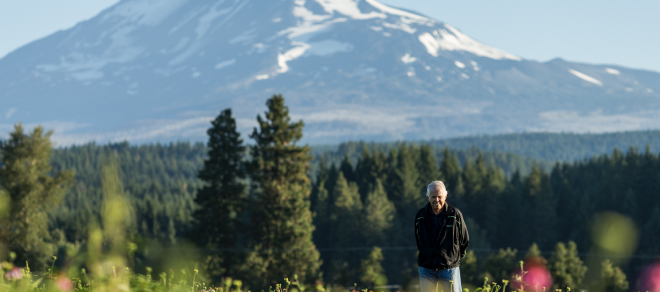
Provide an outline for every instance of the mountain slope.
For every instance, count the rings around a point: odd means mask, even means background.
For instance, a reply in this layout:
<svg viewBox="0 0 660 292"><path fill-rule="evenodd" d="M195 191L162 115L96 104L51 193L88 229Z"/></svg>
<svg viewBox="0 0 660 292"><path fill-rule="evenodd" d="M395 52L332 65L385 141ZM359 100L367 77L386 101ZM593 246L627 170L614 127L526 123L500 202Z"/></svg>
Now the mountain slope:
<svg viewBox="0 0 660 292"><path fill-rule="evenodd" d="M382 140L439 138L473 134L525 131L558 131L595 132L654 128L660 127L660 73L618 67L573 63L557 59L546 63L529 61L478 42L449 25L417 14L389 7L374 0L124 0L89 20L18 49L0 60L0 114L5 116L0 131L7 132L14 122L39 123L56 130L55 139L61 144L127 140L139 142L203 139L209 122L222 108L232 107L244 132L255 126L254 117L265 109L264 102L271 94L283 93L294 117L306 121L305 140L312 143L326 143L349 139Z"/></svg>

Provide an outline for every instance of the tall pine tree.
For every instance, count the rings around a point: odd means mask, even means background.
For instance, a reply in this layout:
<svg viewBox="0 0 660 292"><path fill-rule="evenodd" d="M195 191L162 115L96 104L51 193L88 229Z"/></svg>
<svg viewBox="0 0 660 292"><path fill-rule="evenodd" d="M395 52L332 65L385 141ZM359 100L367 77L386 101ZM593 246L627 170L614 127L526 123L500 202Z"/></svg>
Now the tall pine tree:
<svg viewBox="0 0 660 292"><path fill-rule="evenodd" d="M601 264L601 279L594 286L598 288L597 291L614 292L624 292L629 290L629 283L626 278L626 276L620 268L616 266L613 266L612 262L608 259L604 259Z"/></svg>
<svg viewBox="0 0 660 292"><path fill-rule="evenodd" d="M362 215L364 219L365 225L363 230L366 237L366 243L370 245L386 245L386 232L391 226L396 212L394 204L388 200L387 195L381 182L378 179L372 191L368 193Z"/></svg>
<svg viewBox="0 0 660 292"><path fill-rule="evenodd" d="M436 180L440 180L444 182L445 179L441 176L440 170L436 160L435 154L429 144L423 144L419 149L419 158L417 167L419 171L419 177L418 188L420 188L420 193L425 193L427 185Z"/></svg>
<svg viewBox="0 0 660 292"><path fill-rule="evenodd" d="M259 115L257 118L259 129L255 128L250 137L255 140L255 145L251 147L252 162L250 168L255 196L254 208L252 216L253 236L255 250L246 261L251 272L257 277L253 280L262 284L281 282L283 278L298 275L303 281L308 277L315 277L319 266L319 254L312 241L313 225L309 199L311 183L307 175L311 158L309 146L298 146L297 142L302 138L304 125L302 121L292 123L282 95L275 95L266 102L268 109L263 118Z"/></svg>
<svg viewBox="0 0 660 292"><path fill-rule="evenodd" d="M42 270L47 264L53 254L53 248L50 242L51 238L48 228L47 211L60 202L65 190L74 177L73 172L63 171L51 176L51 161L52 146L50 142L51 131L45 132L41 126L36 127L31 133L25 133L22 124L18 123L8 139L0 142L0 157L3 165L0 169L0 188L8 195L10 203L9 219L0 228L0 232L6 233L0 235L0 239L6 240L8 249L16 253L16 262L22 265L27 261L33 270Z"/></svg>
<svg viewBox="0 0 660 292"><path fill-rule="evenodd" d="M565 289L569 287L573 290L577 290L581 287L582 281L587 271L587 268L579 257L576 243L569 241L567 246L562 242L557 243L554 253L550 260L549 268L554 282L553 288L558 289Z"/></svg>
<svg viewBox="0 0 660 292"><path fill-rule="evenodd" d="M364 215L362 213L363 205L358 192L358 185L354 182L347 182L341 170L334 185L333 191L334 202L333 211L330 217L332 247L339 249L336 251L332 251L332 268L330 272L333 279L337 282L346 285L357 281L356 274L359 264L358 259L353 251L347 251L342 249L363 245L364 239L364 235L361 231L363 227L363 220Z"/></svg>
<svg viewBox="0 0 660 292"><path fill-rule="evenodd" d="M360 274L360 281L362 285L366 285L370 290L381 291L390 291L377 289L375 287L387 284L387 278L384 270L382 266L383 256L381 248L377 247L374 247L366 258L361 261Z"/></svg>
<svg viewBox="0 0 660 292"><path fill-rule="evenodd" d="M462 175L461 176L462 170L460 164L455 154L450 152L448 148L443 149L443 155L440 168L441 175L445 180L443 181L445 184L449 194L456 198L460 198L465 193L465 189L463 184Z"/></svg>
<svg viewBox="0 0 660 292"><path fill-rule="evenodd" d="M242 181L245 177L245 170L242 158L245 150L240 134L236 130L236 122L232 116L231 109L225 109L216 119L211 122L212 127L208 129L208 157L198 175L199 179L205 183L198 191L195 200L198 208L193 214L196 229L195 240L210 251L206 260L209 269L214 277L228 276L242 260L238 252L231 250L238 246L239 236L244 228L241 223L241 215L246 204L246 186Z"/></svg>

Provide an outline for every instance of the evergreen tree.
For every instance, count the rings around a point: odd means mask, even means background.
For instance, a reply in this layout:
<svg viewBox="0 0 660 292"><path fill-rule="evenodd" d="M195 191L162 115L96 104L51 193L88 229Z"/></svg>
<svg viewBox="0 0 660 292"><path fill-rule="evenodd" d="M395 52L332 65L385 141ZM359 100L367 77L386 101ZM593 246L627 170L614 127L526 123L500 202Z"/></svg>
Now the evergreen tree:
<svg viewBox="0 0 660 292"><path fill-rule="evenodd" d="M381 182L385 182L387 178L389 166L385 155L377 149L374 149L373 154L371 154L368 148L364 145L362 153L357 165L355 175L358 183L360 194L365 201L367 195L374 187L376 180L380 180Z"/></svg>
<svg viewBox="0 0 660 292"><path fill-rule="evenodd" d="M525 219L527 223L524 233L527 236L522 240L526 245L534 241L538 241L540 246L544 247L548 247L556 242L556 232L547 232L556 230L557 212L556 207L557 205L550 182L550 177L537 167L535 165L525 182L525 197L527 204L525 210Z"/></svg>
<svg viewBox="0 0 660 292"><path fill-rule="evenodd" d="M481 280L478 276L478 259L473 250L468 250L465 256L461 259L460 266L461 280L469 284L477 286Z"/></svg>
<svg viewBox="0 0 660 292"><path fill-rule="evenodd" d="M245 170L242 159L245 149L240 134L236 130L236 122L232 116L231 109L226 109L211 122L212 127L208 129L208 157L198 175L199 179L206 184L198 190L195 202L198 207L194 214L196 233L194 237L198 244L212 251L208 255L207 262L209 271L213 271L213 276L228 276L242 260L238 256L238 252L231 250L238 246L239 235L244 233L244 227L241 223L241 216L246 203L246 187L241 180L245 179Z"/></svg>
<svg viewBox="0 0 660 292"><path fill-rule="evenodd" d="M482 171L480 161L478 160L473 164L468 158L464 165L462 174L463 182L465 190L465 194L470 203L478 203L479 198L477 196L481 190L483 185L483 179L486 177L481 173Z"/></svg>
<svg viewBox="0 0 660 292"><path fill-rule="evenodd" d="M328 202L329 206L335 205L334 204L334 196L333 198L334 191L334 187L340 172L339 169L337 169L336 165L332 164L329 169L328 171L326 184L324 186L327 191L328 191L329 200Z"/></svg>
<svg viewBox="0 0 660 292"><path fill-rule="evenodd" d="M104 159L104 164L101 169L103 197L101 208L101 225L103 232L103 245L110 249L110 253L116 255L122 255L119 257L109 257L106 261L115 265L121 266L126 264L123 257L128 254L126 239L134 237L136 227L135 212L128 196L125 191L116 159L116 157L113 157ZM89 257L104 256L97 254Z"/></svg>
<svg viewBox="0 0 660 292"><path fill-rule="evenodd" d="M525 256L525 262L527 265L540 266L546 267L547 265L547 260L543 257L537 244L533 243L528 250Z"/></svg>
<svg viewBox="0 0 660 292"><path fill-rule="evenodd" d="M356 180L352 162L351 162L350 158L347 154L342 161L340 167L340 169L346 179L350 182L355 182Z"/></svg>
<svg viewBox="0 0 660 292"><path fill-rule="evenodd" d="M320 249L332 247L331 235L330 232L332 231L330 218L332 211L329 193L325 186L332 184L329 180L329 173L325 163L325 159L321 158L320 171L316 183L313 188L312 195L312 210L314 214L313 222L316 228L313 234L313 241ZM320 255L322 262L330 263L331 259L331 252L321 252ZM322 272L327 275L330 272L329 265L321 265Z"/></svg>
<svg viewBox="0 0 660 292"><path fill-rule="evenodd" d="M419 157L417 149L404 143L398 149L398 151L392 151L389 158L389 162L391 173L388 177L387 189L390 199L395 205L397 213L393 225L391 236L388 241L391 245L398 246L415 246L415 238L408 233L411 227L411 223L417 211L426 204L425 195L420 189L419 180L419 170L417 169ZM407 283L409 278L413 276L416 262L413 262L415 258L413 251L407 252L399 252L396 257L386 261L392 266L398 266L400 273L399 277L390 277L390 279L395 279L399 282Z"/></svg>
<svg viewBox="0 0 660 292"><path fill-rule="evenodd" d="M440 169L441 175L445 180L444 182L449 193L459 198L464 194L465 190L463 185L462 174L461 176L462 171L458 160L455 154L450 152L449 148L445 148L443 152Z"/></svg>
<svg viewBox="0 0 660 292"><path fill-rule="evenodd" d="M438 165L436 159L436 157L432 149L429 144L423 144L419 149L419 158L417 167L419 174L419 180L418 184L420 187L420 193L426 193L426 189L427 185L436 180L440 180L444 182L444 178L442 176Z"/></svg>
<svg viewBox="0 0 660 292"><path fill-rule="evenodd" d="M504 236L500 236L500 244L507 244L522 249L526 247L521 241L526 239L523 232L525 232L527 227L526 217L523 211L525 203L524 201L523 178L519 171L513 172L513 174L502 196L500 203L506 206L505 210L517 210L517 212L502 212L500 220L508 225L509 234L510 233L520 234L514 239Z"/></svg>
<svg viewBox="0 0 660 292"><path fill-rule="evenodd" d="M364 242L364 234L361 232L363 227L362 203L358 191L358 185L354 182L348 182L344 177L343 173L339 172L337 179L334 185L333 191L334 202L333 211L330 217L332 247L339 249L333 252L330 275L336 283L340 283L344 285L357 281L356 275L359 268L359 258L355 256L351 251L341 250L345 248L359 246Z"/></svg>
<svg viewBox="0 0 660 292"><path fill-rule="evenodd" d="M340 246L347 247L357 240L356 236L362 228L360 223L363 219L363 214L361 214L363 206L358 190L356 182L348 182L344 177L343 173L340 172L334 187L334 201L333 212L330 217L332 221L333 233L333 241L335 241L335 246L340 247Z"/></svg>
<svg viewBox="0 0 660 292"><path fill-rule="evenodd" d="M328 171L325 165L324 159L322 159L320 164L321 168L315 184L313 187L311 195L311 209L314 214L314 219L313 221L316 228L314 231L314 241L319 246L325 247L328 242L327 237L329 230L329 215L330 217L329 195L326 186L328 183Z"/></svg>
<svg viewBox="0 0 660 292"><path fill-rule="evenodd" d="M374 188L367 196L363 213L364 228L363 230L366 237L366 243L369 245L382 245L386 244L386 236L385 232L390 228L396 212L394 204L388 200L387 195L380 180L377 180Z"/></svg>
<svg viewBox="0 0 660 292"><path fill-rule="evenodd" d="M251 148L252 161L250 171L256 196L252 218L253 228L253 237L255 250L246 260L248 269L256 276L253 283L266 280L262 284L278 282L285 277L299 276L302 281L309 277L315 277L319 266L319 254L312 241L313 226L309 199L311 185L307 175L311 159L309 146L298 146L297 142L302 138L304 125L302 121L291 123L288 110L281 95L275 95L267 101L268 110L263 119L259 114L257 118L259 129L255 128L251 136L256 142Z"/></svg>
<svg viewBox="0 0 660 292"><path fill-rule="evenodd" d="M658 230L660 230L660 207L655 206L648 219L646 223L642 226L641 231L640 249L642 253L647 254L660 254L660 236L658 236Z"/></svg>
<svg viewBox="0 0 660 292"><path fill-rule="evenodd" d="M317 208L319 208L319 193L320 189L325 189L325 185L328 179L328 171L325 160L322 156L319 163L319 171L316 177L315 183L313 183L312 190L310 196L310 202L312 211L316 212ZM326 201L327 199L327 193L326 195ZM317 228L318 231L318 225Z"/></svg>
<svg viewBox="0 0 660 292"><path fill-rule="evenodd" d="M629 286L629 282L627 281L626 276L619 267L614 266L610 260L606 259L601 264L601 278L598 284L604 292L621 292L628 291Z"/></svg>
<svg viewBox="0 0 660 292"><path fill-rule="evenodd" d="M420 176L418 166L418 154L415 148L404 143L399 149L397 159L396 168L394 168L394 175L391 183L392 197L399 208L401 217L405 222L409 222L416 212L424 205L425 201L424 196L425 192L421 191L419 186Z"/></svg>
<svg viewBox="0 0 660 292"><path fill-rule="evenodd" d="M503 279L506 280L511 278L511 274L519 267L518 261L516 259L517 249L506 248L508 249L499 249L499 251L495 253L491 253L485 262L484 267L486 271L490 276L491 280L499 282Z"/></svg>
<svg viewBox="0 0 660 292"><path fill-rule="evenodd" d="M382 266L383 256L381 248L377 247L374 247L366 258L361 261L360 272L360 280L361 284L365 285L370 288L377 291L374 286L381 286L387 284L387 278L384 270Z"/></svg>
<svg viewBox="0 0 660 292"><path fill-rule="evenodd" d="M508 236L507 232L503 232L504 228L507 224L503 222L501 216L503 209L509 209L502 203L503 199L503 192L506 186L506 179L501 169L495 168L492 164L488 166L485 174L484 183L481 193L477 196L481 198L479 201L480 205L479 207L483 216L483 226L490 236L491 243L493 243L497 246L503 245L505 240L503 237Z"/></svg>
<svg viewBox="0 0 660 292"><path fill-rule="evenodd" d="M587 268L579 257L577 247L575 243L569 240L568 246L561 242L557 243L554 253L550 260L549 268L554 282L553 287L555 289L565 289L569 287L573 290L577 290L581 287L582 281L587 271Z"/></svg>
<svg viewBox="0 0 660 292"><path fill-rule="evenodd" d="M41 126L36 127L31 133L25 133L22 124L18 123L10 134L9 140L0 141L0 156L2 163L0 170L0 190L4 191L10 202L8 219L0 228L0 232L4 232L0 238L6 240L7 248L17 254L16 263L23 265L27 260L31 268L38 271L43 269L46 265L54 251L50 243L51 237L48 228L47 211L59 204L66 189L75 176L72 171L62 171L51 176L51 161L52 146L50 142L51 131L45 132Z"/></svg>
<svg viewBox="0 0 660 292"><path fill-rule="evenodd" d="M379 149L374 149L373 158L371 169L371 176L375 183L375 179L380 179L382 183L387 180L388 176L388 172L387 170L393 166L388 160L384 152L377 150Z"/></svg>
<svg viewBox="0 0 660 292"><path fill-rule="evenodd" d="M372 170L374 166L374 159L366 145L363 145L362 152L358 160L355 172L356 181L358 184L360 194L364 200L366 200L366 196L369 191L373 188L373 183L374 179L372 175Z"/></svg>

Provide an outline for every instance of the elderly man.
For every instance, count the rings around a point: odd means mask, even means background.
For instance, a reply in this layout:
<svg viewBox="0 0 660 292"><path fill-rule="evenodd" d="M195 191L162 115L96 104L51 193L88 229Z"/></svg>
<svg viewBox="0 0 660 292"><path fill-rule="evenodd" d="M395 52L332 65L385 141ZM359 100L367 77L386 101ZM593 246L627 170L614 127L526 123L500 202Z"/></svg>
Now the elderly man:
<svg viewBox="0 0 660 292"><path fill-rule="evenodd" d="M427 186L426 198L430 203L418 211L415 220L415 235L419 252L418 261L421 292L462 292L460 273L460 259L465 256L469 241L468 231L461 212L456 208L446 203L447 191L443 182L435 181Z"/></svg>

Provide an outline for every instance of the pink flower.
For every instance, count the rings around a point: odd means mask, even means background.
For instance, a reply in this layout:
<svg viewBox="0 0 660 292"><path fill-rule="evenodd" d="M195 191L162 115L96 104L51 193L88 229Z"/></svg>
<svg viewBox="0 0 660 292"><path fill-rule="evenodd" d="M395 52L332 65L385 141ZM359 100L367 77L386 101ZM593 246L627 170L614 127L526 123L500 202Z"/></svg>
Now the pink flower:
<svg viewBox="0 0 660 292"><path fill-rule="evenodd" d="M523 280L530 288L534 288L538 287L538 289L542 289L542 287L550 288L552 284L552 278L549 272L544 267L540 266L534 266L529 269L529 271L524 275Z"/></svg>
<svg viewBox="0 0 660 292"><path fill-rule="evenodd" d="M22 278L22 272L20 268L14 267L13 269L5 274L5 277L9 280L17 280Z"/></svg>
<svg viewBox="0 0 660 292"><path fill-rule="evenodd" d="M541 291L545 287L548 292L552 284L552 277L545 264L540 258L535 257L531 257L526 259L524 264L525 274L521 276L521 271L519 270L515 273L511 282L512 286L515 290L520 290ZM521 284L525 287L520 287ZM523 283L520 283L521 279Z"/></svg>
<svg viewBox="0 0 660 292"><path fill-rule="evenodd" d="M649 266L645 271L642 277L642 281L643 289L641 290L652 292L660 292L660 263L656 263Z"/></svg>
<svg viewBox="0 0 660 292"><path fill-rule="evenodd" d="M58 277L56 281L57 287L62 291L72 291L73 289L73 285L72 283L68 278L64 277Z"/></svg>

